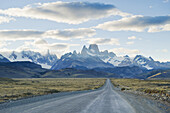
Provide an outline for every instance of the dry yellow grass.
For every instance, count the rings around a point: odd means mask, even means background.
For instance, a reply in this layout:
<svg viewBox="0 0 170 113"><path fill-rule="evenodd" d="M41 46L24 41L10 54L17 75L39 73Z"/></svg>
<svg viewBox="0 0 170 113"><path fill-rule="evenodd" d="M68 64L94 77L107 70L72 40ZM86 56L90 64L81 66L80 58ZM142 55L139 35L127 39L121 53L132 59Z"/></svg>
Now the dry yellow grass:
<svg viewBox="0 0 170 113"><path fill-rule="evenodd" d="M170 95L170 80L146 80L130 79L111 79L111 80L114 85L115 86L121 88L121 90L129 90L143 92L148 94L153 95L157 94L157 96L162 97L160 96L165 97L168 99L170 97L169 93Z"/></svg>
<svg viewBox="0 0 170 113"><path fill-rule="evenodd" d="M69 91L73 91L86 90L95 89L100 87L103 85L104 85L106 79L96 78L95 79L91 78L52 78L41 78L37 79L21 79L5 80L1 80L0 83L0 102L6 101L11 99L14 100L16 99L28 97L36 95L41 95L53 93Z"/></svg>
<svg viewBox="0 0 170 113"><path fill-rule="evenodd" d="M162 74L163 73L158 73L149 77L147 78L149 79L157 76ZM165 73L165 72L164 71L164 73Z"/></svg>

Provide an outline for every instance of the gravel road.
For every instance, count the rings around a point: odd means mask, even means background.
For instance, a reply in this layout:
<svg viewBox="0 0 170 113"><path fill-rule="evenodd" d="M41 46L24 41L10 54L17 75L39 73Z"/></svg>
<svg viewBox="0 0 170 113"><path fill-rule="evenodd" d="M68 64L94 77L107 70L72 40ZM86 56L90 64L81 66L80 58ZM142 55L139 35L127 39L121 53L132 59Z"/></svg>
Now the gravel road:
<svg viewBox="0 0 170 113"><path fill-rule="evenodd" d="M54 94L41 96L30 98L20 100L6 103L0 104L0 113L165 113L156 103L146 99L146 100L142 101L136 97L132 95L124 94L115 90L114 89L112 84L109 79L107 79L106 84L102 87L96 90L83 91L69 92Z"/></svg>

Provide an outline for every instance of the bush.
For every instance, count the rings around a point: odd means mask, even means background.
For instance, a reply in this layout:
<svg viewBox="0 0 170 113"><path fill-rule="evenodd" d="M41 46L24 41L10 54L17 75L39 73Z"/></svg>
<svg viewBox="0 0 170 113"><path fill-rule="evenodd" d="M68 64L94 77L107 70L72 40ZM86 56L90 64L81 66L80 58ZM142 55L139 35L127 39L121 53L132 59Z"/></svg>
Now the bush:
<svg viewBox="0 0 170 113"><path fill-rule="evenodd" d="M125 89L126 88L121 88L121 91L124 91Z"/></svg>
<svg viewBox="0 0 170 113"><path fill-rule="evenodd" d="M52 90L46 91L44 92L48 94L56 93L60 92L60 91L53 89Z"/></svg>

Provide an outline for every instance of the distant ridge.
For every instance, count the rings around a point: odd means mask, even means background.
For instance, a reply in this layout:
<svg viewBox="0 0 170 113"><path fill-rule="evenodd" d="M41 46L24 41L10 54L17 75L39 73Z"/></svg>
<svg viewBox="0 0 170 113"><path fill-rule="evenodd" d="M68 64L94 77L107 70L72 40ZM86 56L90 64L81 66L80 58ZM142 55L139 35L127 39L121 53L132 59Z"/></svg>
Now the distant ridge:
<svg viewBox="0 0 170 113"><path fill-rule="evenodd" d="M36 64L32 62L26 61L22 61L18 62L0 62L0 79L1 77L4 78L129 78L148 79L158 78L161 79L170 78L170 70L156 70L150 71L144 68L143 69L137 66L131 67L127 66L123 67L105 68L101 68L87 69L68 68L57 70L51 70L42 68L41 66Z"/></svg>
<svg viewBox="0 0 170 113"><path fill-rule="evenodd" d="M60 70L50 70L41 68L41 66L36 64L32 62L26 61L22 61L18 62L1 62L0 65L0 79L1 77L6 78L93 78L114 77L118 77L118 78L120 77L112 73L103 72L99 71L91 70L85 70L70 68L68 68Z"/></svg>

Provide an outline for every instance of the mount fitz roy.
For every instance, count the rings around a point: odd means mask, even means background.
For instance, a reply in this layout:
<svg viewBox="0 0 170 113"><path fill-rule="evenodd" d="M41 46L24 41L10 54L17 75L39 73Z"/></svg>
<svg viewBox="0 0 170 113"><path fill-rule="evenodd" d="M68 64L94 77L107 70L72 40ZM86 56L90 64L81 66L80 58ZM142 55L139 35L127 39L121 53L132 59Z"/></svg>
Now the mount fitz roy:
<svg viewBox="0 0 170 113"><path fill-rule="evenodd" d="M135 66L140 68L149 70L154 69L166 69L170 68L170 62L161 63L158 61L154 61L151 57L147 58L141 55L137 55L133 58L132 58L127 55L122 57L116 56L116 54L112 52L108 52L107 50L101 52L96 44L91 44L88 49L86 46L83 46L83 47L80 53L77 53L76 51L64 54L59 60L56 55L50 54L49 50L45 55L40 54L39 52L27 51L17 52L13 51L12 53L8 54L4 54L0 55L0 62L7 62L12 61L10 62L19 61L30 61L37 64L41 65L44 68L52 69L53 70L57 70L67 68L87 69L102 68L106 68L125 67L131 67Z"/></svg>
<svg viewBox="0 0 170 113"><path fill-rule="evenodd" d="M67 68L72 68L85 69L104 68L124 67L128 66L130 67L137 66L137 67L149 70L154 69L165 69L170 68L170 62L162 63L161 63L158 61L154 61L151 57L147 58L141 55L136 55L136 57L132 58L131 58L127 55L123 57L120 57L116 56L116 54L112 52L109 52L106 50L102 52L101 52L96 44L91 44L88 49L86 46L83 46L82 52L78 53L75 50L72 54L71 52L64 55L53 65L51 69L55 70Z"/></svg>

